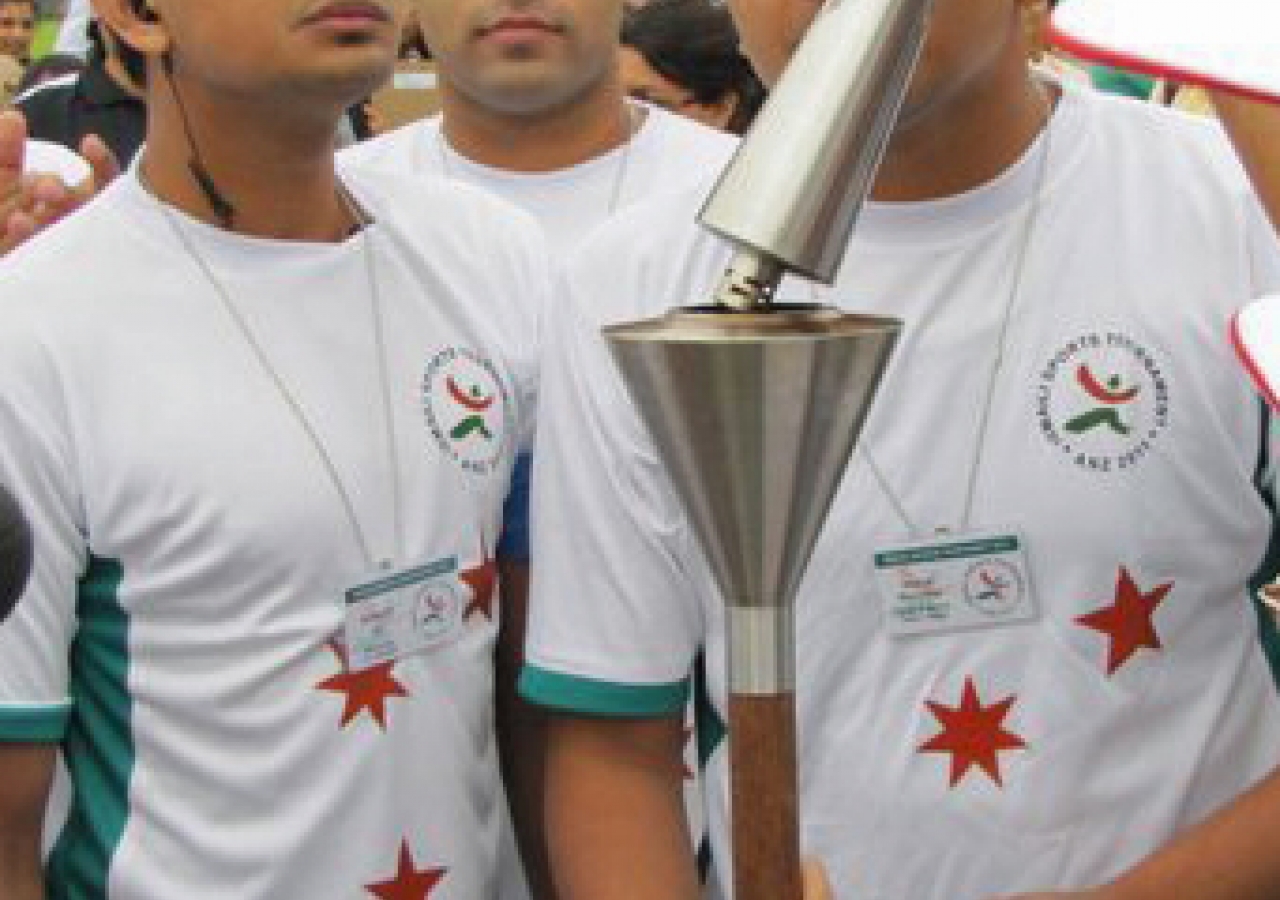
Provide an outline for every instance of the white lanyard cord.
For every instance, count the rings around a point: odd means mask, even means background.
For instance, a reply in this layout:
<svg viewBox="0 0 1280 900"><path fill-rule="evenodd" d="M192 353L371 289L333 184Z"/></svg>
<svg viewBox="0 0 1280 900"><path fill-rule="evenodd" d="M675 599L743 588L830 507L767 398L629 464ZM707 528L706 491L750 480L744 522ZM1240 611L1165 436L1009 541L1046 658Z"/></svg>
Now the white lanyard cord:
<svg viewBox="0 0 1280 900"><path fill-rule="evenodd" d="M969 468L959 528L963 534L970 526L981 463L987 440L993 403L999 376L1004 366L1013 311L1021 294L1026 267L1042 210L1054 134L1052 101L1046 115L1046 123L1033 192L1016 258L1013 277L1001 319L995 353L980 415L972 462ZM859 452L897 516L914 539L927 536L909 515L901 499L892 489L883 471L866 448L860 445Z"/></svg>
<svg viewBox="0 0 1280 900"><path fill-rule="evenodd" d="M368 568L372 570L377 563L367 533L361 525L351 496L338 472L331 455L298 401L274 366L227 290L198 250L169 206L156 197L157 205L187 254L197 266L237 328L315 451L340 501ZM357 206L341 184L337 194L360 225L371 311L373 337L379 374L386 443L391 481L396 560L403 559L404 535L399 456L396 440L383 322L380 286L377 278L372 243L371 221Z"/></svg>

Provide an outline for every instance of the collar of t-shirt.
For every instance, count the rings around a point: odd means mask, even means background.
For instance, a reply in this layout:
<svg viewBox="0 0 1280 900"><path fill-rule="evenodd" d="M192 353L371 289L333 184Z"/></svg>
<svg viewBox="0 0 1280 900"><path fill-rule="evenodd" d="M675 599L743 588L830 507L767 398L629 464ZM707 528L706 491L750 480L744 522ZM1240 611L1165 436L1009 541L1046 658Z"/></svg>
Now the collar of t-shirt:
<svg viewBox="0 0 1280 900"><path fill-rule="evenodd" d="M304 272L317 267L322 268L347 262L349 257L362 259L362 232L336 243L266 239L235 233L203 222L172 206L167 207L167 216L156 198L143 186L138 174L139 162L135 162L108 190L116 194L125 213L136 220L135 229L156 241L158 251L173 260L188 254L187 246L177 241L173 226L181 228L186 241L199 253L201 261L217 274L235 277L260 275L263 271L286 277L294 270ZM196 266L196 260L185 259L175 264ZM363 206L367 202L362 193L360 201ZM378 229L376 221L369 228Z"/></svg>
<svg viewBox="0 0 1280 900"><path fill-rule="evenodd" d="M646 107L644 118L628 145L623 145L577 165L543 172L526 172L492 167L475 161L459 153L449 145L441 130L441 120L438 116L429 121L428 138L443 156L442 163L450 173L466 176L465 180L481 183L500 184L516 189L536 189L587 180L603 171L610 175L617 174L625 159L637 160L644 159L650 148L659 142L666 118Z"/></svg>
<svg viewBox="0 0 1280 900"><path fill-rule="evenodd" d="M1087 89L1063 84L1061 98L1055 109L1050 128L1043 131L1017 162L992 181L961 194L936 200L908 202L868 202L861 213L855 235L858 241L867 244L927 243L944 242L962 237L1024 211L1027 204L1037 192L1048 194L1064 179L1081 151L1087 127Z"/></svg>

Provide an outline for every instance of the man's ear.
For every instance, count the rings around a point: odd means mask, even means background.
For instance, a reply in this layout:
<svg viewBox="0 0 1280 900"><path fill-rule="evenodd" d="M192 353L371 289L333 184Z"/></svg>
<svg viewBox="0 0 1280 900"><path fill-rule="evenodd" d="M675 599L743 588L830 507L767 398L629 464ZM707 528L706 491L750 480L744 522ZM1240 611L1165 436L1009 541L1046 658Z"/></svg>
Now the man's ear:
<svg viewBox="0 0 1280 900"><path fill-rule="evenodd" d="M91 0L95 13L123 44L147 56L159 56L169 50L169 37L160 14L153 0Z"/></svg>

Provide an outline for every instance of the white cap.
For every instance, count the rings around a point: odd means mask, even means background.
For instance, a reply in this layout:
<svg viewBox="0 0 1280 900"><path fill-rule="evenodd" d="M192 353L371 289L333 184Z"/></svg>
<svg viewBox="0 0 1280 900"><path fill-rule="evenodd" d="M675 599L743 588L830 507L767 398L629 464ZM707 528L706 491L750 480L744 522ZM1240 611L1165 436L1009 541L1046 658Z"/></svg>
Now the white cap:
<svg viewBox="0 0 1280 900"><path fill-rule="evenodd" d="M1231 337L1237 355L1262 394L1273 407L1280 411L1280 295L1267 297L1254 301L1239 312L1232 322Z"/></svg>
<svg viewBox="0 0 1280 900"><path fill-rule="evenodd" d="M1280 2L1276 0L1061 0L1053 16L1053 43L1073 56L1177 81L1226 90L1280 103Z"/></svg>

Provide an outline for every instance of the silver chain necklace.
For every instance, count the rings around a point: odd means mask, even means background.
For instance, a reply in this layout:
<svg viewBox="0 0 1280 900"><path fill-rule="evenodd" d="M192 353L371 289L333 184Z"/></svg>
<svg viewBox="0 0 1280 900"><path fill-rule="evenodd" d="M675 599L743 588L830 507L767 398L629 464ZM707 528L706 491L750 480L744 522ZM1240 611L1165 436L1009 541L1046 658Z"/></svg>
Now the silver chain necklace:
<svg viewBox="0 0 1280 900"><path fill-rule="evenodd" d="M996 349L982 405L972 462L969 468L959 527L961 534L969 529L981 464L987 440L994 397L999 376L1005 363L1011 319L1022 290L1024 276L1042 210L1054 135L1054 103L1050 100L1030 205L1026 215L1022 238L1017 251L1014 273L1001 319ZM913 538L921 538L926 534L909 515L900 497L891 487L883 471L866 448L860 445L858 451L898 518ZM938 533L946 533L946 528L938 528Z"/></svg>
<svg viewBox="0 0 1280 900"><path fill-rule="evenodd" d="M148 189L175 236L215 293L226 311L311 445L339 499L368 569L372 570L378 563L367 534L356 513L353 500L338 472L331 454L294 395L254 334L225 286L199 251L175 213L167 204ZM402 560L405 546L398 449L396 443L380 289L374 258L372 222L349 194L345 186L338 185L338 196L360 228L372 323L373 341L379 374L383 420L391 484L396 560ZM383 560L380 565L385 569L391 565L391 560Z"/></svg>

